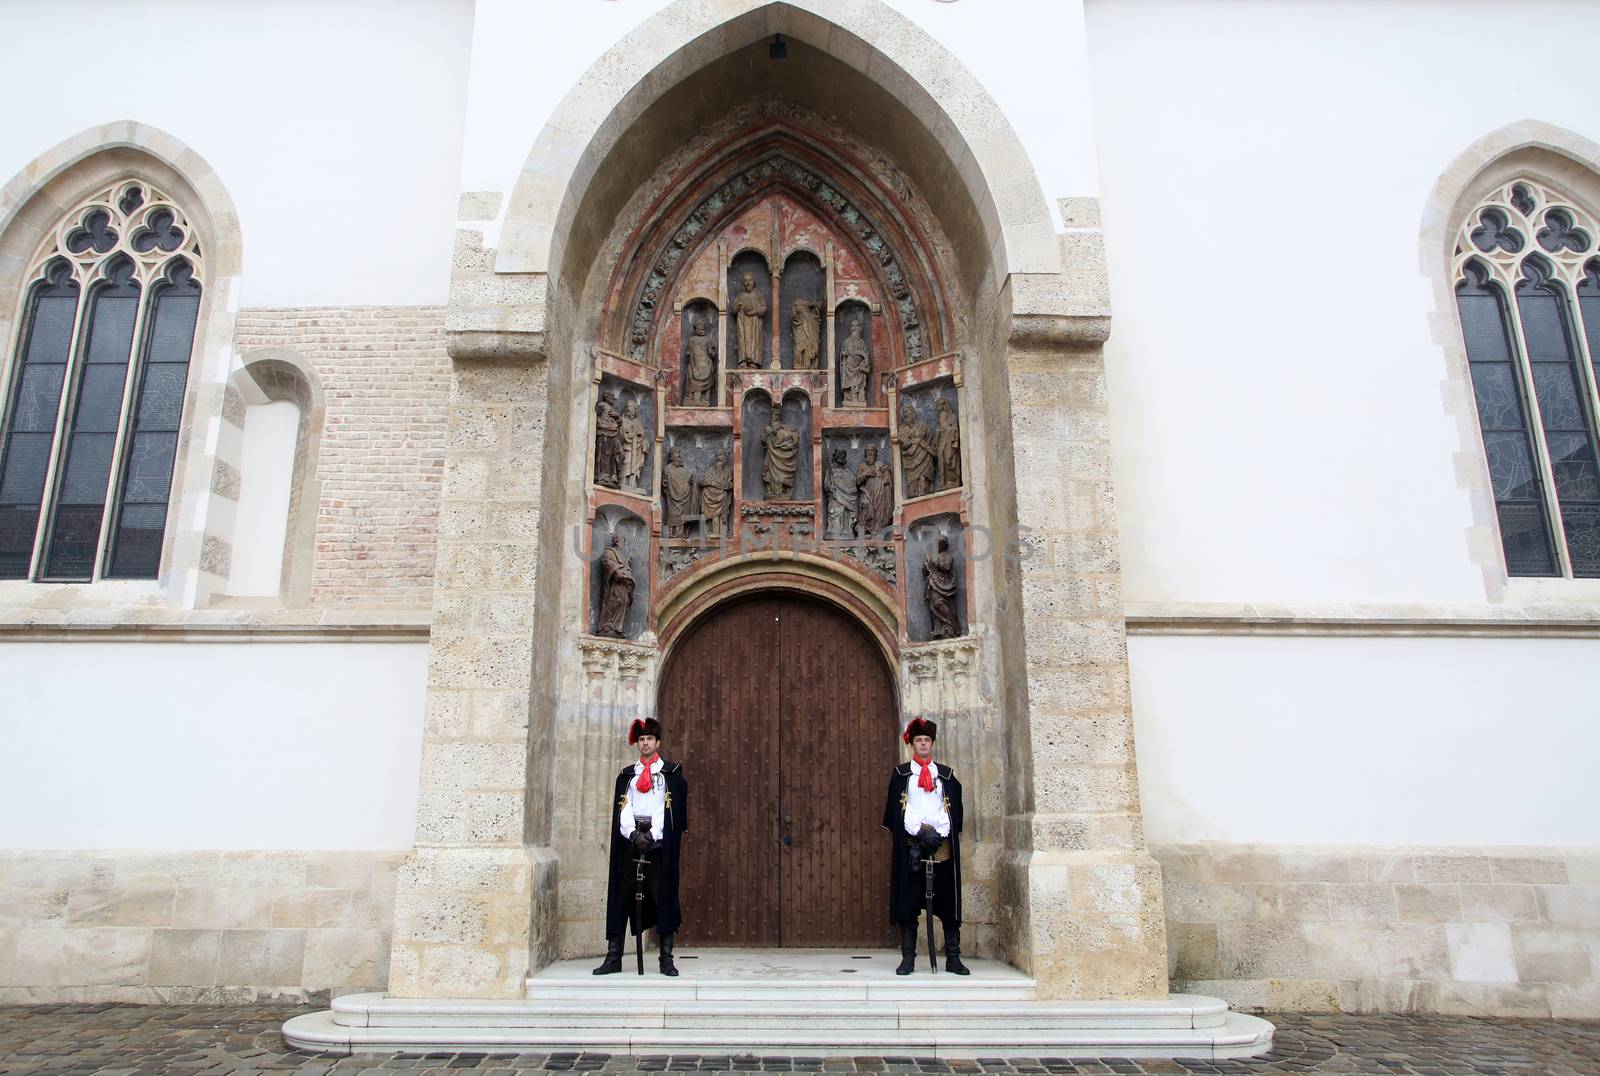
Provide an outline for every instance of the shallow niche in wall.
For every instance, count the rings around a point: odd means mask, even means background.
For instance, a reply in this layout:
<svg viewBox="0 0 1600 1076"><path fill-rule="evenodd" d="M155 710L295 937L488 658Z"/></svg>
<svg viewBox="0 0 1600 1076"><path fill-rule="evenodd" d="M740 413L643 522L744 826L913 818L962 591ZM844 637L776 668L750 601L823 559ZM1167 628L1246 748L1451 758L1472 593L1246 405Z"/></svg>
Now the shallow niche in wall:
<svg viewBox="0 0 1600 1076"><path fill-rule="evenodd" d="M809 251L800 250L793 253L785 261L780 286L782 310L778 312L780 323L780 365L786 369L821 369L828 365L823 350L824 329L823 302L825 279L820 259Z"/></svg>
<svg viewBox="0 0 1600 1076"><path fill-rule="evenodd" d="M590 602L590 631L596 635L633 639L642 634L646 625L649 587L649 529L643 519L615 505L605 505L597 510L591 529Z"/></svg>
<svg viewBox="0 0 1600 1076"><path fill-rule="evenodd" d="M897 420L897 435L900 447L903 496L908 500L960 487L963 483L959 398L953 379L941 378L901 391Z"/></svg>
<svg viewBox="0 0 1600 1076"><path fill-rule="evenodd" d="M717 312L715 305L707 299L697 299L685 304L681 317L682 353L680 357L679 405L713 407L719 405L719 373L723 366L722 353L718 347Z"/></svg>
<svg viewBox="0 0 1600 1076"><path fill-rule="evenodd" d="M767 368L771 358L772 279L765 257L756 251L744 250L735 255L729 264L727 279L727 326L724 363L725 367ZM745 334L745 347L741 348L741 334ZM750 284L748 291L745 286L747 278Z"/></svg>
<svg viewBox="0 0 1600 1076"><path fill-rule="evenodd" d="M732 442L730 433L724 430L668 427L666 444L666 461L662 467L661 500L662 539L684 538L717 541L726 538L730 532L733 500Z"/></svg>
<svg viewBox="0 0 1600 1076"><path fill-rule="evenodd" d="M957 637L967 632L966 536L958 515L951 513L922 517L906 527L905 560L907 567L907 629L910 640L920 642Z"/></svg>
<svg viewBox="0 0 1600 1076"><path fill-rule="evenodd" d="M874 387L879 372L893 366L875 353L873 342L873 319L866 303L856 300L846 300L837 306L834 322L835 382L836 399L840 407L882 407L881 390Z"/></svg>
<svg viewBox="0 0 1600 1076"><path fill-rule="evenodd" d="M653 461L652 457L656 424L654 390L607 374L602 376L596 405L594 471L595 485L643 495L651 494Z"/></svg>
<svg viewBox="0 0 1600 1076"><path fill-rule="evenodd" d="M892 526L893 508L892 470L889 463L887 434L880 430L834 430L825 432L823 442L824 538L836 541L854 541L879 537Z"/></svg>
<svg viewBox="0 0 1600 1076"><path fill-rule="evenodd" d="M775 501L811 500L814 496L812 461L812 421L810 400L801 389L787 391L775 413L771 399L763 390L751 390L744 398L741 417L742 459L741 488L745 499Z"/></svg>

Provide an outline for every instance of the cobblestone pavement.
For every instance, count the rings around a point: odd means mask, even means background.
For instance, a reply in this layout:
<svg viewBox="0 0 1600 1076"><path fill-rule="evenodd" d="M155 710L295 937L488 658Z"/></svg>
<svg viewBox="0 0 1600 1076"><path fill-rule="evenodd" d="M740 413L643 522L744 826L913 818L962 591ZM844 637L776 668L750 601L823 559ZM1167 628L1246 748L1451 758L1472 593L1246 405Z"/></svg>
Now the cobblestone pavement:
<svg viewBox="0 0 1600 1076"><path fill-rule="evenodd" d="M1244 1061L1079 1059L928 1061L889 1057L767 1059L671 1055L635 1057L570 1053L506 1056L468 1054L316 1056L288 1049L278 1030L286 1018L312 1009L302 1006L166 1007L121 1005L0 1006L0 1072L8 1074L225 1074L292 1073L307 1076L374 1070L440 1074L469 1070L500 1075L539 1071L731 1071L1006 1073L1375 1073L1442 1074L1469 1073L1600 1074L1600 1023L1434 1016L1269 1014L1278 1029L1274 1050L1265 1057Z"/></svg>

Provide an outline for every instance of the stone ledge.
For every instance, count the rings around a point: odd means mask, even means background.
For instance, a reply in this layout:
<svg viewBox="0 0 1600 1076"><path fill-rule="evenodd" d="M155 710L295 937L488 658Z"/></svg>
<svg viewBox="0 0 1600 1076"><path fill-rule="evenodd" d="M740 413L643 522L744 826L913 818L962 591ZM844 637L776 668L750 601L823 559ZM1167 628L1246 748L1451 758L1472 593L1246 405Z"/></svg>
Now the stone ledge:
<svg viewBox="0 0 1600 1076"><path fill-rule="evenodd" d="M96 641L172 642L189 640L311 642L346 641L377 642L425 642L430 635L430 610L401 611L279 610L178 610L155 606L130 608L86 608L76 609L0 608L0 638L13 642Z"/></svg>
<svg viewBox="0 0 1600 1076"><path fill-rule="evenodd" d="M1526 637L1600 638L1600 601L1513 606L1202 603L1155 603L1129 602L1124 606L1128 635L1290 635Z"/></svg>

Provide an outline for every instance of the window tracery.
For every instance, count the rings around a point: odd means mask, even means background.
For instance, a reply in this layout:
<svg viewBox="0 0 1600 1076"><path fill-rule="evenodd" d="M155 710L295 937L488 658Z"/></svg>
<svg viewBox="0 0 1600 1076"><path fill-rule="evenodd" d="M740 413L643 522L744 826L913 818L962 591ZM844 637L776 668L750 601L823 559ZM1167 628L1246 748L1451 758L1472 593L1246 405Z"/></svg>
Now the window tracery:
<svg viewBox="0 0 1600 1076"><path fill-rule="evenodd" d="M16 332L4 373L0 433L0 578L83 583L97 578L155 578L159 569L204 272L198 240L182 209L159 190L140 180L122 180L84 199L51 229L28 267Z"/></svg>

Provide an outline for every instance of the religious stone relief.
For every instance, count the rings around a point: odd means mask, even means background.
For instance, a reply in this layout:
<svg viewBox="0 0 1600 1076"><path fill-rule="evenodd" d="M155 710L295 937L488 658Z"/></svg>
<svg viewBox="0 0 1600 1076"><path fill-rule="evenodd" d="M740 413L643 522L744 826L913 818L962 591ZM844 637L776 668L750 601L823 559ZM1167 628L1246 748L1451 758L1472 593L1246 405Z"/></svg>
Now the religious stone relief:
<svg viewBox="0 0 1600 1076"><path fill-rule="evenodd" d="M784 262L779 284L781 299L787 308L787 317L780 327L780 366L785 369L814 370L823 366L822 355L825 272L819 257L807 250L792 252Z"/></svg>
<svg viewBox="0 0 1600 1076"><path fill-rule="evenodd" d="M892 586L897 583L897 566L894 546L887 545L869 545L854 544L842 547L841 552L847 557L880 576Z"/></svg>
<svg viewBox="0 0 1600 1076"><path fill-rule="evenodd" d="M662 469L662 515L663 535L667 537L683 537L686 524L699 522L699 499L696 477L684 463L681 449L674 447L668 452L668 462Z"/></svg>
<svg viewBox="0 0 1600 1076"><path fill-rule="evenodd" d="M849 464L847 450L837 447L832 453L825 480L825 488L827 500L827 517L826 538L849 540L856 538L857 522L857 479Z"/></svg>
<svg viewBox="0 0 1600 1076"><path fill-rule="evenodd" d="M598 485L630 492L647 493L650 487L650 457L655 421L654 392L610 376L602 378L595 408L594 481Z"/></svg>
<svg viewBox="0 0 1600 1076"><path fill-rule="evenodd" d="M824 484L828 525L824 534L831 540L850 540L879 536L891 525L893 508L892 475L887 459L881 453L885 439L881 433L868 430L824 434L825 475Z"/></svg>
<svg viewBox="0 0 1600 1076"><path fill-rule="evenodd" d="M597 513L591 531L591 548L593 553L591 607L591 625L593 635L616 638L635 638L644 628L648 570L649 534L643 519L607 505Z"/></svg>
<svg viewBox="0 0 1600 1076"><path fill-rule="evenodd" d="M938 490L959 487L962 483L961 455L959 425L952 405L948 399L940 397L937 402L937 427L935 435L936 453L939 471Z"/></svg>
<svg viewBox="0 0 1600 1076"><path fill-rule="evenodd" d="M904 485L904 494L908 499L925 496L934 492L935 467L936 457L932 433L911 398L902 400L897 436L901 457L901 469Z"/></svg>
<svg viewBox="0 0 1600 1076"><path fill-rule="evenodd" d="M817 369L820 347L821 323L821 307L815 300L796 298L791 306L791 320L794 344L794 369Z"/></svg>
<svg viewBox="0 0 1600 1076"><path fill-rule="evenodd" d="M859 534L865 537L880 535L891 526L893 515L892 469L876 443L865 445L862 462L857 470L858 508L857 521Z"/></svg>
<svg viewBox="0 0 1600 1076"><path fill-rule="evenodd" d="M956 386L947 379L940 379L915 387L901 395L897 438L900 445L904 495L909 499L958 488L963 484L960 428Z"/></svg>
<svg viewBox="0 0 1600 1076"><path fill-rule="evenodd" d="M702 529L703 536L709 539L721 539L726 536L733 489L733 474L726 450L719 449L715 454L712 462L699 477Z"/></svg>
<svg viewBox="0 0 1600 1076"><path fill-rule="evenodd" d="M869 405L873 367L871 343L868 335L870 323L863 307L858 304L848 304L840 308L840 317L847 318L846 331L838 346L838 374L839 394L842 405L852 407L864 407Z"/></svg>
<svg viewBox="0 0 1600 1076"><path fill-rule="evenodd" d="M717 398L716 390L718 349L715 333L716 311L709 303L695 303L687 307L685 317L686 329L683 347L681 381L682 388L681 401L683 406L705 407L714 406Z"/></svg>
<svg viewBox="0 0 1600 1076"><path fill-rule="evenodd" d="M728 436L724 431L674 427L668 430L667 462L662 469L660 509L663 539L696 538L720 541L727 536L733 489L733 473L729 460L731 455Z"/></svg>
<svg viewBox="0 0 1600 1076"><path fill-rule="evenodd" d="M907 582L912 591L907 601L908 633L915 642L954 638L966 633L966 572L963 531L959 515L942 514L917 520L907 528L906 545Z"/></svg>
<svg viewBox="0 0 1600 1076"><path fill-rule="evenodd" d="M763 455L762 476L766 500L787 500L794 498L796 469L799 450L800 433L798 429L783 422L781 413L774 412L760 434Z"/></svg>
<svg viewBox="0 0 1600 1076"><path fill-rule="evenodd" d="M767 326L771 282L764 258L746 250L736 257L729 269L728 312L733 346L731 350L736 366L747 369L764 368L768 365L769 332Z"/></svg>

